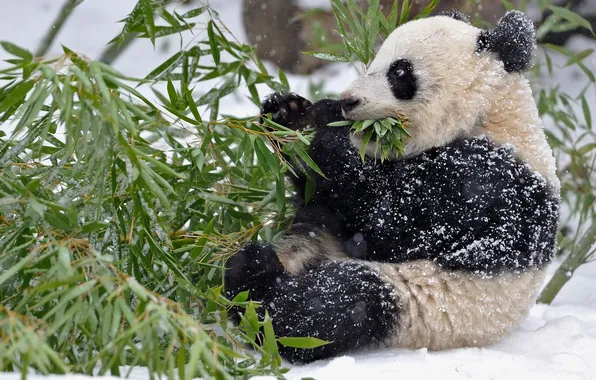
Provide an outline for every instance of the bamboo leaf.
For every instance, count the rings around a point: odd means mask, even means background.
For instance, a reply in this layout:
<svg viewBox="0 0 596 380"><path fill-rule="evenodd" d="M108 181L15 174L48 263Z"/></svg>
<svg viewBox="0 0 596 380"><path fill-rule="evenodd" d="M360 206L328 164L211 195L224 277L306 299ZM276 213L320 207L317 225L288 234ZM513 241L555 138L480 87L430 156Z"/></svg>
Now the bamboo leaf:
<svg viewBox="0 0 596 380"><path fill-rule="evenodd" d="M302 53L317 58L329 61L338 62L349 62L350 60L348 56L347 55L331 53L311 52L304 52Z"/></svg>
<svg viewBox="0 0 596 380"><path fill-rule="evenodd" d="M23 59L24 60L28 62L29 62L33 60L33 56L31 52L7 41L0 41L0 45L4 48L4 50L11 54Z"/></svg>
<svg viewBox="0 0 596 380"><path fill-rule="evenodd" d="M0 105L0 112L3 112L14 106L19 104L23 101L30 90L34 86L35 82L31 80L20 82L20 83L12 87L11 91L7 93Z"/></svg>
<svg viewBox="0 0 596 380"><path fill-rule="evenodd" d="M594 35L594 31L593 30L590 22L582 17L578 14L566 8L550 5L548 8L557 16L563 19L567 20L571 22L577 26L587 29Z"/></svg>
<svg viewBox="0 0 596 380"><path fill-rule="evenodd" d="M144 79L147 80L160 79L167 76L169 74L176 68L180 65L184 56L185 52L183 51L179 51L169 58L156 68L149 73Z"/></svg>
<svg viewBox="0 0 596 380"><path fill-rule="evenodd" d="M212 20L210 20L207 27L209 42L213 59L216 66L220 64L220 53L214 31L214 25Z"/></svg>
<svg viewBox="0 0 596 380"><path fill-rule="evenodd" d="M293 148L296 152L308 166L318 174L324 177L326 176L324 174L319 167L310 157L304 150L300 145L297 145Z"/></svg>
<svg viewBox="0 0 596 380"><path fill-rule="evenodd" d="M331 342L312 337L279 337L278 342L287 347L299 348L304 349L311 349L323 346L329 344Z"/></svg>
<svg viewBox="0 0 596 380"><path fill-rule="evenodd" d="M153 45L155 45L155 26L153 13L153 9L150 0L139 0L143 12L143 16L145 27Z"/></svg>
<svg viewBox="0 0 596 380"><path fill-rule="evenodd" d="M348 120L342 120L344 121L340 121L329 123L328 126L335 127L341 127L353 125L354 121Z"/></svg>

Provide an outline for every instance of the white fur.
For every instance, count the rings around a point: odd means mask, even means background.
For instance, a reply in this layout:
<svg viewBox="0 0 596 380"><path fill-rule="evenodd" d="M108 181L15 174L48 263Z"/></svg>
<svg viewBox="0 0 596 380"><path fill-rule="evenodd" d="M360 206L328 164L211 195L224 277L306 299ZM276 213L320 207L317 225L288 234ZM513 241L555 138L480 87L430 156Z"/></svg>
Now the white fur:
<svg viewBox="0 0 596 380"><path fill-rule="evenodd" d="M521 159L542 175L558 190L559 182L555 173L555 162L552 152L548 146L528 82L521 75L507 73L502 63L490 52L476 53L476 42L480 29L446 16L439 16L408 22L395 30L386 40L365 74L348 87L342 94L342 98L358 98L361 104L344 116L352 120L379 119L386 117L404 115L409 121L408 131L412 137L405 144L406 156L414 156L430 148L447 144L461 136L486 135L498 144L509 143L517 149ZM393 95L386 74L391 64L398 59L407 59L412 62L417 79L418 93L413 100L398 100ZM352 143L360 149L361 141L360 136L352 136ZM367 153L372 156L376 150L372 141L367 148Z"/></svg>
<svg viewBox="0 0 596 380"><path fill-rule="evenodd" d="M348 259L348 256L342 248L336 238L322 230L314 229L309 236L299 235L286 235L280 241L275 244L277 255L285 270L289 274L296 275L304 271L310 265L315 265L324 261Z"/></svg>
<svg viewBox="0 0 596 380"><path fill-rule="evenodd" d="M394 264L368 262L364 263L380 274L381 278L394 286L398 300L399 318L395 327L396 332L383 343L384 346L416 349L424 347L433 350L487 345L494 343L510 333L527 314L536 297L537 292L544 277L544 270L534 268L518 274L505 272L491 277L483 277L467 271L446 270L427 260L421 260L404 263Z"/></svg>

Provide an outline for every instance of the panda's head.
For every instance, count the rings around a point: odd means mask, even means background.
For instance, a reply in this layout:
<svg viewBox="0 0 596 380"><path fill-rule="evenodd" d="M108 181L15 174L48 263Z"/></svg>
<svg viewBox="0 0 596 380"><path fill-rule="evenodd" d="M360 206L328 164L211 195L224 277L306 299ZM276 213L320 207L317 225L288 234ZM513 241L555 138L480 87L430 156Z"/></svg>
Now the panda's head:
<svg viewBox="0 0 596 380"><path fill-rule="evenodd" d="M508 91L515 88L511 83L524 80L521 73L530 67L536 51L534 24L520 12L512 11L505 15L494 29L484 30L472 26L464 15L453 10L447 14L411 21L397 28L386 40L363 76L350 85L341 95L341 103L345 118L353 120L378 119L389 117L405 117L408 121L408 131L412 137L406 144L406 156L415 155L429 148L446 144L458 137L471 134L483 126L496 100L507 101ZM369 154L375 154L374 138L366 149ZM351 138L356 147L361 143L361 136L356 135Z"/></svg>

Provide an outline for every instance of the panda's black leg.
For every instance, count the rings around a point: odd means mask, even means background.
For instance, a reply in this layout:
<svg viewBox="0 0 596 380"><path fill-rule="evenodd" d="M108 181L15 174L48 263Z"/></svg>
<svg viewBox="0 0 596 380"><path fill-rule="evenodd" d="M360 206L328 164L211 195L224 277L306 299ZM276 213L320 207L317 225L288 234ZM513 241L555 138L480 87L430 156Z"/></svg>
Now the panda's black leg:
<svg viewBox="0 0 596 380"><path fill-rule="evenodd" d="M284 269L275 252L271 245L251 242L244 247L226 262L226 270L224 278L225 294L230 299L234 298L238 293L248 290L250 298L260 302L271 289L272 285L276 283L276 279L284 274Z"/></svg>
<svg viewBox="0 0 596 380"><path fill-rule="evenodd" d="M374 347L390 336L396 327L398 315L398 300L393 288L367 266L354 261L334 261L310 269L299 275L290 277L284 276L277 282L271 292L266 295L264 305L271 315L277 337L315 337L333 343L312 349L299 349L279 346L281 355L292 362L306 363L339 355L359 348Z"/></svg>

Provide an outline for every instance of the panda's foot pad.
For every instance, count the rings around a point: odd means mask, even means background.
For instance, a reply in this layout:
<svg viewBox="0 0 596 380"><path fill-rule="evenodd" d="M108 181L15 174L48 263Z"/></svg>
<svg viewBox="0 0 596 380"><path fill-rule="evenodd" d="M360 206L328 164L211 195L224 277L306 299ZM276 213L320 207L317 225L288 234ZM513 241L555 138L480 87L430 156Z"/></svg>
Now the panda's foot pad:
<svg viewBox="0 0 596 380"><path fill-rule="evenodd" d="M271 245L251 242L245 246L233 256L228 259L226 266L228 269L225 274L225 286L227 295L231 297L244 290L250 290L252 298L256 299L276 281L276 277L282 276L284 272L284 268L278 258L275 251Z"/></svg>
<svg viewBox="0 0 596 380"><path fill-rule="evenodd" d="M271 114L272 121L294 130L305 127L304 123L300 122L306 114L306 110L313 104L308 100L294 93L281 93L277 92L267 98L261 105L261 114Z"/></svg>

